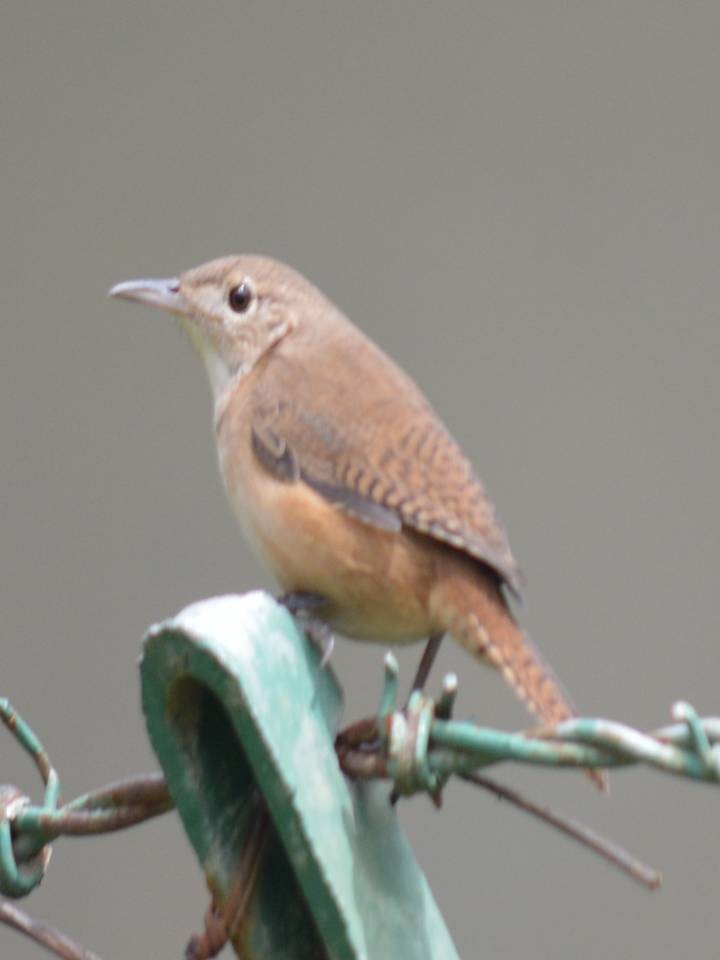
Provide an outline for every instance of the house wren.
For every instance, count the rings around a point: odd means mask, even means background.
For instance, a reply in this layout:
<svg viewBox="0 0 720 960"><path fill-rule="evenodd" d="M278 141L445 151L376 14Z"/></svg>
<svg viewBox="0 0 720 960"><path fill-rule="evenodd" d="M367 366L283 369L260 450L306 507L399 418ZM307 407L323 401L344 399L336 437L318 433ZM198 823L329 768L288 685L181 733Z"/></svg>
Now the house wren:
<svg viewBox="0 0 720 960"><path fill-rule="evenodd" d="M129 281L113 287L109 295L159 307L178 316L205 361L214 397L214 424L220 469L228 497L244 531L287 592L320 596L319 617L351 638L386 643L404 643L448 633L473 655L497 668L511 687L544 723L554 724L574 714L573 708L555 675L514 618L502 590L520 591L520 572L491 503L473 468L414 382L316 288L290 267L260 256L232 256L212 261L171 279Z"/></svg>

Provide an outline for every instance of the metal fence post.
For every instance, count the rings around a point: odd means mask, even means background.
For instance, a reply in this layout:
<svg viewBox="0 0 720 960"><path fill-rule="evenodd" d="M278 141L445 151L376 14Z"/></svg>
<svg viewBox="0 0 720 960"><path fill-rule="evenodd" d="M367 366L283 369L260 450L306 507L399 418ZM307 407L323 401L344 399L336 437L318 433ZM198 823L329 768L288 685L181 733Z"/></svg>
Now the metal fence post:
<svg viewBox="0 0 720 960"><path fill-rule="evenodd" d="M458 960L450 935L389 803L387 785L378 783L352 784L339 771L333 743L343 697L330 668L320 666L318 654L299 631L290 615L266 594L257 592L242 596L227 596L197 603L147 633L141 664L142 698L149 734L186 830L215 897L222 905L232 890L261 808L267 809L271 826L242 920L230 935L238 957L298 960Z"/></svg>

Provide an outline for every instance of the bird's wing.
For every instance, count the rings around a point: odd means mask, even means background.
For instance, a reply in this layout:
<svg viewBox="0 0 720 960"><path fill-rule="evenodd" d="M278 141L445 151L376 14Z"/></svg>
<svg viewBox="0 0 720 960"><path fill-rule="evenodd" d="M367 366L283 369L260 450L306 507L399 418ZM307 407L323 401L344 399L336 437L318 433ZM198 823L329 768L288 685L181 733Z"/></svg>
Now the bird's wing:
<svg viewBox="0 0 720 960"><path fill-rule="evenodd" d="M253 392L252 444L255 455L263 467L283 482L305 482L323 497L364 522L388 531L398 531L404 526L451 545L490 566L516 594L521 590L522 576L488 495L462 451L414 384L379 351L368 382L358 382L356 369L350 363L347 373L354 381L336 376L325 376L320 368L309 377L306 370L278 357L272 365L272 382L259 381Z"/></svg>

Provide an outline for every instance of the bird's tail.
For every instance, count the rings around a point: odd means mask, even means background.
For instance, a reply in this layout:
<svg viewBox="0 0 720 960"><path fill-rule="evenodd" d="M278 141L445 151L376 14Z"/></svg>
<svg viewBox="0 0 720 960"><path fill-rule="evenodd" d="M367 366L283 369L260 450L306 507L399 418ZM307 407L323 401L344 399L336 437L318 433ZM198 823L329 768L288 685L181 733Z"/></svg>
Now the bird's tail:
<svg viewBox="0 0 720 960"><path fill-rule="evenodd" d="M531 712L547 725L554 725L576 715L575 707L554 672L532 641L514 619L498 584L488 576L479 576L474 570L463 576L455 575L439 582L432 599L432 606L442 628L451 634L466 650L495 667ZM588 770L587 774L603 792L608 790L608 780L604 771Z"/></svg>

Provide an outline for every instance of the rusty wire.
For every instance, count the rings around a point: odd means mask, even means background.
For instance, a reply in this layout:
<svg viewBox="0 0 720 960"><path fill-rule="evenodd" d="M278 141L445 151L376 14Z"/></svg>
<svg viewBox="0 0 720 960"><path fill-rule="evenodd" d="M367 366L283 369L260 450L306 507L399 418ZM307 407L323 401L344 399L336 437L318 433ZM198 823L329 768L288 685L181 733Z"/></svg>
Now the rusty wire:
<svg viewBox="0 0 720 960"><path fill-rule="evenodd" d="M254 891L263 854L270 832L271 823L268 808L258 792L255 798L255 816L250 832L237 865L232 886L221 907L213 898L205 914L203 933L192 935L186 947L185 960L211 960L219 953L229 940L239 933L245 920L249 901Z"/></svg>
<svg viewBox="0 0 720 960"><path fill-rule="evenodd" d="M44 805L36 807L20 789L12 785L0 785L0 892L12 897L26 896L44 877L50 857L50 842L61 836L86 836L107 833L131 827L167 812L174 807L162 774L154 773L137 776L109 784L59 807L59 778L38 738L6 699L0 698L0 718L21 747L30 755L39 772L45 788ZM99 960L96 954L80 946L61 932L33 918L7 901L0 901L0 923L14 928L65 960Z"/></svg>
<svg viewBox="0 0 720 960"><path fill-rule="evenodd" d="M675 724L647 734L604 720L571 720L551 730L509 734L450 721L458 681L450 675L436 703L415 690L404 710L396 710L397 668L391 657L386 660L386 683L377 715L357 722L340 733L335 745L340 767L350 779L392 779L395 797L425 789L439 804L445 780L453 773L550 825L600 855L651 890L659 886L661 875L594 831L476 772L475 767L510 759L574 766L619 766L641 761L675 774L716 781L720 776L720 718L700 719L687 703L674 707ZM35 763L45 785L45 805L36 807L17 787L0 785L0 891L15 897L26 895L42 879L49 859L50 842L61 836L88 836L126 829L171 810L173 803L162 774L152 773L117 781L58 807L59 779L39 740L6 700L0 698L0 718ZM189 941L187 957L213 957L242 921L243 908L251 887L268 827L267 812L262 815L247 853L248 861L227 903L209 908L204 932ZM35 940L64 960L100 960L96 956L56 930L32 918L9 903L0 901L0 921Z"/></svg>
<svg viewBox="0 0 720 960"><path fill-rule="evenodd" d="M61 836L91 836L128 828L167 812L174 807L163 777L159 772L137 776L115 782L82 796L58 809L49 811L22 803L9 824L13 840L13 851L19 870L23 863L41 861L40 879L44 874L50 853L49 841ZM101 960L96 954L80 945L58 930L34 918L7 901L0 901L0 923L11 927L34 940L63 960Z"/></svg>
<svg viewBox="0 0 720 960"><path fill-rule="evenodd" d="M78 944L66 935L54 928L35 919L14 905L7 902L0 901L0 922L20 932L64 960L100 960L98 955Z"/></svg>

